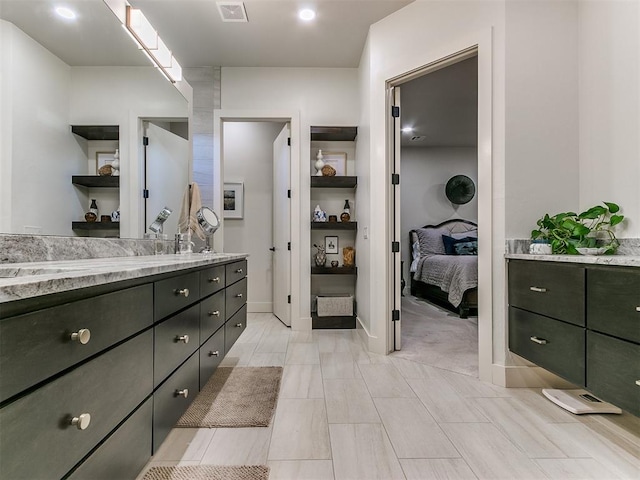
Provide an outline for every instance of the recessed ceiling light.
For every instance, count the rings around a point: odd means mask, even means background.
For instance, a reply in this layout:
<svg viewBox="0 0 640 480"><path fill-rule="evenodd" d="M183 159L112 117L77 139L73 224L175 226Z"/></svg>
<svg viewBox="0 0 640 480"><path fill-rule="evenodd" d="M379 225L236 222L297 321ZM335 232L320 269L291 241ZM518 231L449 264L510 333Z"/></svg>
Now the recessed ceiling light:
<svg viewBox="0 0 640 480"><path fill-rule="evenodd" d="M405 127L400 130L404 133L409 133L413 132L413 127Z"/></svg>
<svg viewBox="0 0 640 480"><path fill-rule="evenodd" d="M76 13L72 10L66 7L57 7L55 10L58 15L63 18L70 20L72 20L76 18Z"/></svg>
<svg viewBox="0 0 640 480"><path fill-rule="evenodd" d="M316 16L316 14L314 10L308 9L303 9L299 11L298 15L301 20L305 21L309 21L313 20Z"/></svg>

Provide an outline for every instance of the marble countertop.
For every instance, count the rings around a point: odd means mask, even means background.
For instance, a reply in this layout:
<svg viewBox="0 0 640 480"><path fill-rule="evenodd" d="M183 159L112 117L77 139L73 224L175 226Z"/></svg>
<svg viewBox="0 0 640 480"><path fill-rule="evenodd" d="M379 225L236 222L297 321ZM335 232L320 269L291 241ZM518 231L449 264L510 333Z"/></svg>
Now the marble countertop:
<svg viewBox="0 0 640 480"><path fill-rule="evenodd" d="M536 255L519 253L505 254L505 259L512 259L538 261L551 262L559 262L587 264L619 266L640 267L640 255L603 255L599 256L589 255Z"/></svg>
<svg viewBox="0 0 640 480"><path fill-rule="evenodd" d="M246 258L248 254L234 254L216 253L206 254L192 253L194 254L175 255L132 256L90 259L23 263L0 264L0 303L18 300L45 295L143 277L152 275L172 272Z"/></svg>

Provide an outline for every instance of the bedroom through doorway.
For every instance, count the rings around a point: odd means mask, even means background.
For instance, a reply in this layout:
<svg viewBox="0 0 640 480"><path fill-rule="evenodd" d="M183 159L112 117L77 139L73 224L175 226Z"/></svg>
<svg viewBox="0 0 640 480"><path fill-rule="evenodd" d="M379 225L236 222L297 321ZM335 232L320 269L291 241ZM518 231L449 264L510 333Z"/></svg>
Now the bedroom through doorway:
<svg viewBox="0 0 640 480"><path fill-rule="evenodd" d="M399 88L401 101L399 152L400 191L399 195L400 209L400 236L402 295L400 299L401 325L401 348L391 354L427 365L478 377L478 315L477 311L478 253L477 231L478 227L478 62L475 54L469 55L403 83Z"/></svg>

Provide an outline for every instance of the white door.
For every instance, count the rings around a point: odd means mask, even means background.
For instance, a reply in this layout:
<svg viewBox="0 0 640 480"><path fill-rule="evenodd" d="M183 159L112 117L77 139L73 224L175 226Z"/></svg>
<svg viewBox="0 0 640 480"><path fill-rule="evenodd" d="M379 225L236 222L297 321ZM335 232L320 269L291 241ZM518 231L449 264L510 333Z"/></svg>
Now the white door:
<svg viewBox="0 0 640 480"><path fill-rule="evenodd" d="M151 123L145 121L145 135L148 139L145 162L146 178L146 188L149 193L146 203L145 231L165 206L172 210L172 213L163 225L163 232L168 234L171 239L176 232L184 193L189 183L188 159L189 155L189 142L185 139Z"/></svg>
<svg viewBox="0 0 640 480"><path fill-rule="evenodd" d="M392 223L393 241L398 243L398 251L392 254L391 270L393 277L392 300L393 309L392 320L394 323L394 350L401 350L401 252L402 246L400 242L401 236L401 207L400 184L394 182L392 186L392 210L393 214L391 219ZM393 87L391 93L392 101L392 105L397 107L397 116L392 116L393 124L393 145L392 174L399 175L400 171L401 141L401 130L400 87ZM397 317L393 318L394 313Z"/></svg>
<svg viewBox="0 0 640 480"><path fill-rule="evenodd" d="M273 147L274 166L273 215L273 312L286 326L291 326L291 316L289 300L291 279L290 270L291 261L289 248L290 242L290 200L289 196L290 186L290 125L287 123L274 142Z"/></svg>

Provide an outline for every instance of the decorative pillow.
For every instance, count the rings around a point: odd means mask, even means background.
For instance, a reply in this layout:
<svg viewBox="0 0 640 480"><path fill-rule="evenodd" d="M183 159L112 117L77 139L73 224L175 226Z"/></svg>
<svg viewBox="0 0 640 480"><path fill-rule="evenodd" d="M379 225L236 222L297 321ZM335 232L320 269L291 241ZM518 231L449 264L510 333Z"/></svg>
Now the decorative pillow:
<svg viewBox="0 0 640 480"><path fill-rule="evenodd" d="M448 255L456 255L455 246L456 244L461 243L473 241L477 241L477 238L469 236L468 237L458 238L452 236L442 235L442 240L444 245L445 253Z"/></svg>
<svg viewBox="0 0 640 480"><path fill-rule="evenodd" d="M454 244L454 248L457 255L478 255L478 243L476 239L472 241L462 242Z"/></svg>
<svg viewBox="0 0 640 480"><path fill-rule="evenodd" d="M428 229L420 228L416 230L420 247L420 256L435 255L433 254L444 255L445 253L444 245L442 239L442 235L449 232L439 229Z"/></svg>

